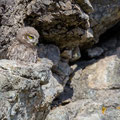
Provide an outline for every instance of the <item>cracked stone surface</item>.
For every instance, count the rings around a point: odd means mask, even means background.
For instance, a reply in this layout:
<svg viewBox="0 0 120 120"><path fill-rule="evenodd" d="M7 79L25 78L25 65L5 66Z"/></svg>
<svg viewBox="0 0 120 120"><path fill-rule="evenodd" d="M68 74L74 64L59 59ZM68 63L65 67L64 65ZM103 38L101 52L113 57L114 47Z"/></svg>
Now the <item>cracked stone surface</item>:
<svg viewBox="0 0 120 120"><path fill-rule="evenodd" d="M14 40L19 28L26 26L31 26L36 28L41 36L39 40L38 49L38 55L40 59L37 64L32 64L8 60L0 60L0 119L3 120L104 120L120 120L120 114L119 110L120 104L120 86L119 82L120 50L120 1L118 0L0 0L0 54L10 45L9 43ZM116 30L106 34L107 29L112 30L110 29L116 25ZM117 34L109 38L112 33Z"/></svg>

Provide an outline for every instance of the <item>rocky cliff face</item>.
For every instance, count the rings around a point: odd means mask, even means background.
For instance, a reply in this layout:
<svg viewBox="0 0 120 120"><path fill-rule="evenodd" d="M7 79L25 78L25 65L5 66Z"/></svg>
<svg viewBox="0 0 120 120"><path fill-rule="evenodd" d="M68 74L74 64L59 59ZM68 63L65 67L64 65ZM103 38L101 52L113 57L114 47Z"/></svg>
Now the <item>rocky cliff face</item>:
<svg viewBox="0 0 120 120"><path fill-rule="evenodd" d="M38 30L40 37L38 47L40 48L38 52L40 59L36 64L32 64L8 60L0 60L0 119L3 120L104 120L120 120L120 80L119 76L120 72L120 31L120 0L44 0L0 0L0 54L8 47L10 42L13 41L19 28L26 26L33 26Z"/></svg>

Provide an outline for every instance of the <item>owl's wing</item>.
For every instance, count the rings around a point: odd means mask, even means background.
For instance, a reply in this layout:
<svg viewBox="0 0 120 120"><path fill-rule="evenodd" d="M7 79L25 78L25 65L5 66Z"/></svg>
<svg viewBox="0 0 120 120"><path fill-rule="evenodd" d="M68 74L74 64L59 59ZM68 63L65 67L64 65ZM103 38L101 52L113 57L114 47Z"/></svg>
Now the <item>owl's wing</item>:
<svg viewBox="0 0 120 120"><path fill-rule="evenodd" d="M7 54L9 59L12 60L16 60L28 62L34 62L35 63L37 59L37 50L33 48L31 48L24 44L18 43L13 43L8 49L8 54Z"/></svg>
<svg viewBox="0 0 120 120"><path fill-rule="evenodd" d="M19 59L17 58L21 56L21 51L25 50L24 49L24 47L22 47L22 46L19 42L15 41L15 43L14 41L8 49L8 52L7 53L8 59L15 60Z"/></svg>
<svg viewBox="0 0 120 120"><path fill-rule="evenodd" d="M0 50L0 59L9 59L8 54L9 46L12 46L13 42L10 42L8 46L7 44L7 47L3 48L5 49Z"/></svg>

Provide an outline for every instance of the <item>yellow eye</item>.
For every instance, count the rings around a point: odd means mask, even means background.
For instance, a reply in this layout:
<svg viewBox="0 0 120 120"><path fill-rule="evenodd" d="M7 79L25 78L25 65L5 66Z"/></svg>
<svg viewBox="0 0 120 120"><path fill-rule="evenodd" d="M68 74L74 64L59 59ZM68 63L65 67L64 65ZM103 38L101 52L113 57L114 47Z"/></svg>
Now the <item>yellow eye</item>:
<svg viewBox="0 0 120 120"><path fill-rule="evenodd" d="M33 37L29 35L28 37L31 39L33 39Z"/></svg>

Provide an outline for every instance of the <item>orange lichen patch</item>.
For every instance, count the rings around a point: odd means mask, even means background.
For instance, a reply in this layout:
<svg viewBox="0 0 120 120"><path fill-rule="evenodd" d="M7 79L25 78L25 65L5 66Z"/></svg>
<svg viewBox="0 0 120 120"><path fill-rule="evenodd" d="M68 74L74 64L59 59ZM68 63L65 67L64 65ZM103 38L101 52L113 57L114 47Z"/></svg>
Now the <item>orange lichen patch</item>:
<svg viewBox="0 0 120 120"><path fill-rule="evenodd" d="M102 107L102 114L105 114L105 112L107 109L108 108Z"/></svg>
<svg viewBox="0 0 120 120"><path fill-rule="evenodd" d="M120 110L120 106L117 107L115 108Z"/></svg>
<svg viewBox="0 0 120 120"><path fill-rule="evenodd" d="M40 57L39 59L38 57L37 61L41 61Z"/></svg>

